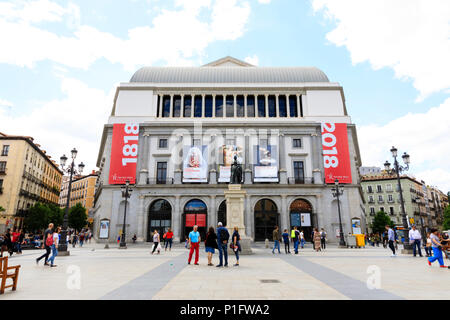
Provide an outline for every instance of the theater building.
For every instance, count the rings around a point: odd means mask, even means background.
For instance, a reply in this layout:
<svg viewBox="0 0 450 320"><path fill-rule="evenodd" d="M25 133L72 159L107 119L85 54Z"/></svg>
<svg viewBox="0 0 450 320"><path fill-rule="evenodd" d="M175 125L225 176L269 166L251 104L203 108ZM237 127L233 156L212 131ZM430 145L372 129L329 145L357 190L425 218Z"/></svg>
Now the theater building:
<svg viewBox="0 0 450 320"><path fill-rule="evenodd" d="M100 240L115 240L123 229L125 201L120 190L127 179L131 182L133 191L127 203L126 224L127 240L136 234L139 241L151 241L151 234L156 229L163 232L170 227L174 230L175 238L183 240L194 224L198 224L200 232L204 234L208 226L216 226L219 221L226 223L226 206L224 194L230 178L230 167L235 155L243 170L242 188L246 191L244 219L247 235L257 241L271 239L275 224L283 229L297 226L303 229L308 239L314 227L325 228L330 242L337 242L336 232L339 228L338 206L331 190L336 177L345 188L340 200L341 215L344 233L352 232L352 221L365 229L364 210L358 171L361 164L356 129L346 109L343 89L337 82L330 82L325 73L315 67L257 67L231 57L227 57L200 67L144 67L135 72L130 81L119 85L116 91L111 114L103 130L97 164L100 169L93 211L95 236Z"/></svg>

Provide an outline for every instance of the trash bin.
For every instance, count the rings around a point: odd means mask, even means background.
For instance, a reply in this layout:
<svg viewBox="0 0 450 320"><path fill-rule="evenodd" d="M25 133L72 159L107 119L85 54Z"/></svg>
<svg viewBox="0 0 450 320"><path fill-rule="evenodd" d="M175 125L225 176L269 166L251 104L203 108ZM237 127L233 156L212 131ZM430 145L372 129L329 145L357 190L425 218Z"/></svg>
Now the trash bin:
<svg viewBox="0 0 450 320"><path fill-rule="evenodd" d="M356 246L359 247L365 247L365 235L363 234L358 234L354 235L356 238Z"/></svg>
<svg viewBox="0 0 450 320"><path fill-rule="evenodd" d="M355 247L356 248L357 246L356 241L356 237L353 235L350 235L346 236L346 243L347 247L351 247L351 248Z"/></svg>

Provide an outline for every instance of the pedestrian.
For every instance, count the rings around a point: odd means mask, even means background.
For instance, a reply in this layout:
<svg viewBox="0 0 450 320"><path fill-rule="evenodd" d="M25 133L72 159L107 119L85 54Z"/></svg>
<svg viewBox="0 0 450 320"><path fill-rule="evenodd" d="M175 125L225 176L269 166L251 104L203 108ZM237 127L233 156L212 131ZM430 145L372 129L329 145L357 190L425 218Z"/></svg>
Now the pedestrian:
<svg viewBox="0 0 450 320"><path fill-rule="evenodd" d="M3 256L3 252L6 250L9 254L11 257L13 253L13 251L11 237L11 233L9 227L3 237L3 242L1 246L1 257Z"/></svg>
<svg viewBox="0 0 450 320"><path fill-rule="evenodd" d="M44 259L44 265L48 265L48 260L51 250L51 244L49 243L53 243L53 239L52 237L53 231L53 227L54 227L53 223L50 223L44 233L43 242L42 248L45 248L46 252L43 255L36 259L36 264L39 264L39 262L43 257Z"/></svg>
<svg viewBox="0 0 450 320"><path fill-rule="evenodd" d="M297 230L297 228L298 227L294 226L291 231L291 234L290 235L292 243L295 245L295 230Z"/></svg>
<svg viewBox="0 0 450 320"><path fill-rule="evenodd" d="M431 231L430 238L432 242L433 257L429 257L428 260L428 265L431 266L434 261L438 260L439 264L441 268L450 268L450 267L445 266L444 263L442 252L442 248L443 244L441 243L439 239L438 230L432 227Z"/></svg>
<svg viewBox="0 0 450 320"><path fill-rule="evenodd" d="M313 235L314 234L313 238L314 246L315 251L317 252L321 250L321 235L317 227L316 229L315 227Z"/></svg>
<svg viewBox="0 0 450 320"><path fill-rule="evenodd" d="M25 243L25 235L23 229L20 229L19 234L17 241L17 254L22 254L22 252L21 245Z"/></svg>
<svg viewBox="0 0 450 320"><path fill-rule="evenodd" d="M388 236L386 231L384 232L383 233L383 247L386 248L387 248L388 242Z"/></svg>
<svg viewBox="0 0 450 320"><path fill-rule="evenodd" d="M379 247L380 241L380 235L378 232L375 236L376 246Z"/></svg>
<svg viewBox="0 0 450 320"><path fill-rule="evenodd" d="M188 249L189 243L189 239L186 235L185 240L185 248Z"/></svg>
<svg viewBox="0 0 450 320"><path fill-rule="evenodd" d="M313 250L317 249L315 247L314 237L315 233L315 229L313 229L311 235L311 241L313 245Z"/></svg>
<svg viewBox="0 0 450 320"><path fill-rule="evenodd" d="M48 260L50 263L50 267L56 267L56 265L54 263L55 258L58 254L59 236L59 235L61 228L59 227L57 227L55 232L53 232L51 244L52 255Z"/></svg>
<svg viewBox="0 0 450 320"><path fill-rule="evenodd" d="M153 235L153 249L151 253L153 255L156 249L158 252L159 255L160 253L159 246L160 240L160 236L157 230L155 228Z"/></svg>
<svg viewBox="0 0 450 320"><path fill-rule="evenodd" d="M188 263L189 265L191 262L192 256L195 250L195 259L194 264L198 266L199 256L199 245L201 240L200 233L197 231L198 227L197 225L194 225L193 229L194 230L189 233L189 246L190 250L189 254Z"/></svg>
<svg viewBox="0 0 450 320"><path fill-rule="evenodd" d="M291 236L293 241L294 249L294 253L297 254L298 254L299 238L299 234L300 234L298 230L297 231L297 226L295 226L292 231L294 233L292 234L291 232Z"/></svg>
<svg viewBox="0 0 450 320"><path fill-rule="evenodd" d="M133 243L135 243L137 239L137 237L135 233L132 238Z"/></svg>
<svg viewBox="0 0 450 320"><path fill-rule="evenodd" d="M79 235L79 240L80 248L82 247L85 239L85 233L82 231Z"/></svg>
<svg viewBox="0 0 450 320"><path fill-rule="evenodd" d="M277 247L279 254L281 253L280 248L280 240L279 227L277 226L275 226L275 229L273 231L273 238L274 244L272 252L273 254L276 252L274 252Z"/></svg>
<svg viewBox="0 0 450 320"><path fill-rule="evenodd" d="M218 249L217 238L217 236L215 232L213 227L211 226L208 231L206 235L205 244L205 251L207 254L208 262L208 266L213 266L212 259L213 254L215 253L215 249Z"/></svg>
<svg viewBox="0 0 450 320"><path fill-rule="evenodd" d="M227 267L228 265L228 256L227 247L230 236L228 231L227 228L223 227L222 222L218 222L217 235L217 240L219 252L219 264L215 267L223 267L221 266ZM225 262L225 264L222 263Z"/></svg>
<svg viewBox="0 0 450 320"><path fill-rule="evenodd" d="M410 245L411 243L413 247L413 256L416 257L416 246L418 251L420 257L424 257L422 255L421 248L420 246L422 237L421 236L420 232L417 230L415 225L412 225L412 229L409 232Z"/></svg>
<svg viewBox="0 0 450 320"><path fill-rule="evenodd" d="M93 235L91 230L89 230L88 236L89 234L88 239L90 245L91 241Z"/></svg>
<svg viewBox="0 0 450 320"><path fill-rule="evenodd" d="M432 241L430 237L430 231L429 233L428 231L427 236L425 247L426 256L429 257L433 256L432 255Z"/></svg>
<svg viewBox="0 0 450 320"><path fill-rule="evenodd" d="M395 234L393 229L388 225L386 225L385 228L387 230L388 236L388 245L389 247L392 251L392 257L396 257L395 249L394 245L395 239Z"/></svg>
<svg viewBox="0 0 450 320"><path fill-rule="evenodd" d="M234 266L239 266L239 251L241 251L240 240L240 236L238 231L238 227L234 227L234 230L232 236L232 240L231 249L234 251L236 259L236 264L235 262ZM287 233L287 229L286 232L287 236L288 235ZM289 243L289 239L287 242Z"/></svg>
<svg viewBox="0 0 450 320"><path fill-rule="evenodd" d="M285 252L286 254L290 253L289 238L289 234L287 229L285 229L282 235L285 246Z"/></svg>
<svg viewBox="0 0 450 320"><path fill-rule="evenodd" d="M321 233L320 231L321 239L321 247L322 249L326 249L326 240L327 234L324 229L325 228L321 228Z"/></svg>
<svg viewBox="0 0 450 320"><path fill-rule="evenodd" d="M171 251L172 244L174 235L170 227L167 232L165 234L165 251L167 251L167 247L169 246L169 251Z"/></svg>
<svg viewBox="0 0 450 320"><path fill-rule="evenodd" d="M301 229L299 234L300 240L300 245L302 249L304 248L305 240L303 229Z"/></svg>

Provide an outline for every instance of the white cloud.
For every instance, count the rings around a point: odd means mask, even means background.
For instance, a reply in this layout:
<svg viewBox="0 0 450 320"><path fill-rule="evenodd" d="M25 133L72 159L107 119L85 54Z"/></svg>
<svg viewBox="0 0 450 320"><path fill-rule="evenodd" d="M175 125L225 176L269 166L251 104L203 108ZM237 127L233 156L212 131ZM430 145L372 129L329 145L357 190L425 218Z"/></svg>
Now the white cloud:
<svg viewBox="0 0 450 320"><path fill-rule="evenodd" d="M0 106L5 107L12 107L13 105L13 103L7 100L3 99L0 98Z"/></svg>
<svg viewBox="0 0 450 320"><path fill-rule="evenodd" d="M257 55L256 54L252 56L248 56L243 60L246 62L253 65L257 66L259 63L259 59Z"/></svg>
<svg viewBox="0 0 450 320"><path fill-rule="evenodd" d="M10 115L0 109L0 120L2 132L9 134L32 136L35 140L53 159L59 163L59 157L63 154L67 155L74 146L79 150L78 159L86 164L86 169L95 169L98 150L104 122L106 121L110 112L115 91L113 88L108 94L101 90L88 87L84 82L70 78L61 78L61 91L66 96L62 99L49 101L36 106L34 110L27 114L19 116Z"/></svg>
<svg viewBox="0 0 450 320"><path fill-rule="evenodd" d="M212 42L222 40L234 40L243 34L250 12L250 7L247 2L239 0L195 0L176 0L176 10L162 10L153 20L150 26L142 26L128 30L128 39L122 39L110 33L101 31L90 26L71 23L73 30L72 35L64 36L46 30L35 24L36 22L47 21L58 22L79 20L79 8L73 5L64 8L48 0L39 0L22 6L10 3L2 4L4 11L0 15L0 42L9 48L6 50L0 50L0 62L32 68L39 61L50 60L65 66L86 69L98 59L104 58L112 63L122 64L127 70L134 70L140 65L150 65L162 59L171 65L190 64L195 57L202 55L206 47ZM38 12L40 14L22 16L22 11ZM206 10L208 14L204 15L202 10ZM35 11L29 11L31 6Z"/></svg>
<svg viewBox="0 0 450 320"><path fill-rule="evenodd" d="M358 134L363 164L366 166L381 166L387 160L392 163L391 156L389 151L392 146L396 146L400 151L407 151L411 158L411 169L417 177L425 181L427 184L436 185L446 191L450 191L450 169L448 160L450 147L450 127L449 123L450 115L450 98L447 98L440 106L432 108L428 112L413 114L409 113L382 126L372 125L358 127Z"/></svg>
<svg viewBox="0 0 450 320"><path fill-rule="evenodd" d="M313 0L312 4L315 11L323 12L326 17L336 22L336 28L327 34L327 39L338 46L344 46L349 50L353 64L369 61L375 70L385 67L390 67L395 71L396 77L403 79L412 79L414 87L420 92L418 102L434 92L446 91L450 90L450 24L450 1L446 0L330 0Z"/></svg>

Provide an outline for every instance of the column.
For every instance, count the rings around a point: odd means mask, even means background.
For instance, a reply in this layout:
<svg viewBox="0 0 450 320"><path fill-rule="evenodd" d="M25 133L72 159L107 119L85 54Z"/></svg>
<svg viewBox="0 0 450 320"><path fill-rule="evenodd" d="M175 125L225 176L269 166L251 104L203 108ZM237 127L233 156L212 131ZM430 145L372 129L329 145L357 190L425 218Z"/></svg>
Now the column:
<svg viewBox="0 0 450 320"><path fill-rule="evenodd" d="M216 195L210 195L210 201L208 211L208 221L207 226L216 226L218 221L217 220L216 200Z"/></svg>
<svg viewBox="0 0 450 320"><path fill-rule="evenodd" d="M280 132L279 137L279 141L280 167L280 184L287 184L288 182L287 176L286 161L285 139L285 134Z"/></svg>
<svg viewBox="0 0 450 320"><path fill-rule="evenodd" d="M287 200L287 196L284 194L282 194L281 197L282 203L282 207L280 221L280 230L289 229L288 224L288 217Z"/></svg>
<svg viewBox="0 0 450 320"><path fill-rule="evenodd" d="M144 236L144 220L145 210L144 206L145 196L143 195L139 195L139 207L137 227L137 241L145 241Z"/></svg>
<svg viewBox="0 0 450 320"><path fill-rule="evenodd" d="M244 116L246 117L248 116L247 111L247 94L244 94Z"/></svg>
<svg viewBox="0 0 450 320"><path fill-rule="evenodd" d="M202 94L202 113L201 117L204 118L205 116L205 94Z"/></svg>
<svg viewBox="0 0 450 320"><path fill-rule="evenodd" d="M298 117L302 117L301 111L300 100L301 99L299 94L295 95L297 96L297 113Z"/></svg>
<svg viewBox="0 0 450 320"><path fill-rule="evenodd" d="M211 163L209 166L209 183L212 184L217 184L217 166L216 151L217 153L216 144L216 139L215 141L216 134L210 136L210 146L212 147L212 151L211 149L209 150L211 157Z"/></svg>
<svg viewBox="0 0 450 320"><path fill-rule="evenodd" d="M180 113L180 117L183 118L184 116L184 96L182 93L181 98Z"/></svg>
<svg viewBox="0 0 450 320"><path fill-rule="evenodd" d="M180 200L180 195L175 195L175 205L172 215L172 220L171 222L174 235L174 242L179 242L181 237L182 231L180 225L181 227Z"/></svg>
<svg viewBox="0 0 450 320"><path fill-rule="evenodd" d="M142 139L143 140L141 143L142 146L141 151L142 149L140 160L140 168L138 178L138 184L147 184L148 173L148 169L149 155L150 154L149 150L150 136L148 133L144 133Z"/></svg>
<svg viewBox="0 0 450 320"><path fill-rule="evenodd" d="M319 133L315 133L311 134L311 150L312 158L313 172L314 184L321 184L323 183L322 178L321 167L320 163L322 155L320 143L321 143L321 139L319 139L318 134ZM320 126L319 129L320 131Z"/></svg>
<svg viewBox="0 0 450 320"><path fill-rule="evenodd" d="M248 133L245 133L245 156L244 177L244 184L252 184L251 168L250 161L249 153L251 148L249 138L250 138Z"/></svg>
<svg viewBox="0 0 450 320"><path fill-rule="evenodd" d="M254 239L253 226L254 228L254 219L252 219L253 215L252 214L251 202L251 198L249 194L247 194L245 200L245 216L244 214L245 220L245 224L246 236L251 238Z"/></svg>
<svg viewBox="0 0 450 320"><path fill-rule="evenodd" d="M279 117L280 114L279 109L279 94L276 94L275 96L276 102L275 100L276 104L276 117Z"/></svg>
<svg viewBox="0 0 450 320"><path fill-rule="evenodd" d="M290 109L289 96L288 94L284 95L286 96L286 101L287 115L288 117L292 116L290 114Z"/></svg>
<svg viewBox="0 0 450 320"><path fill-rule="evenodd" d="M265 115L266 119L269 115L268 116L269 111L268 106L268 94L265 94Z"/></svg>
<svg viewBox="0 0 450 320"><path fill-rule="evenodd" d="M233 96L233 102L234 116L236 119L237 115L237 107L236 103L237 97L236 99L237 95L235 93Z"/></svg>
<svg viewBox="0 0 450 320"><path fill-rule="evenodd" d="M183 151L183 135L181 134L178 135L178 139L177 146L179 147L175 150L176 153L177 151L178 155L180 150L178 148L179 148L181 148L182 157L180 158L178 158L178 163L175 167L174 165L174 184L182 184L182 172L183 158L182 158L184 156Z"/></svg>
<svg viewBox="0 0 450 320"><path fill-rule="evenodd" d="M194 109L195 95L193 92L191 95L191 118L194 118Z"/></svg>
<svg viewBox="0 0 450 320"><path fill-rule="evenodd" d="M173 106L174 108L173 104L173 100L174 96L172 93L170 96L170 116L168 116L172 118L173 116Z"/></svg>
<svg viewBox="0 0 450 320"><path fill-rule="evenodd" d="M223 118L226 118L226 95L222 95L223 106L222 107L223 110L222 115Z"/></svg>
<svg viewBox="0 0 450 320"><path fill-rule="evenodd" d="M162 107L163 97L165 97L161 94L159 94L160 99L159 100L159 111L158 109L159 116L161 119L163 112Z"/></svg>
<svg viewBox="0 0 450 320"><path fill-rule="evenodd" d="M216 112L215 99L216 95L214 93L212 96L212 117L215 118L216 116Z"/></svg>

